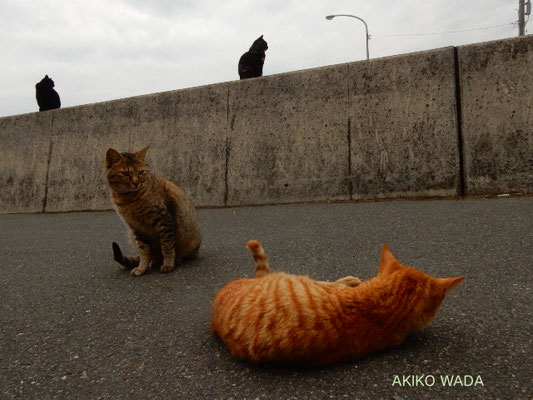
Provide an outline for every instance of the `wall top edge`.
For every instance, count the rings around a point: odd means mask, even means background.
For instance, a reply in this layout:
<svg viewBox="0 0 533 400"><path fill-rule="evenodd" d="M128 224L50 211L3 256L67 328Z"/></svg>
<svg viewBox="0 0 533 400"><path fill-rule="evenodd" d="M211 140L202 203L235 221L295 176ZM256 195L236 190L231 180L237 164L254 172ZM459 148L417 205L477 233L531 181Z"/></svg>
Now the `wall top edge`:
<svg viewBox="0 0 533 400"><path fill-rule="evenodd" d="M432 49L375 58L368 60L361 60L304 69L292 71L288 71L246 80L247 83L255 79L262 80L276 77L307 73L311 72L336 68L340 68L355 64L382 62L390 60L446 51L452 51L453 48L462 49L470 47L477 47L487 45L493 45L500 42L502 43L533 39L533 34L520 37L509 38L458 46L448 46ZM26 117L33 114L60 113L64 110L69 110L79 108L110 104L136 99L148 98L164 94L184 92L209 87L214 88L242 84L243 82L239 80L229 81L214 83L151 93L138 95L98 102L84 104L61 108L61 109L46 111L42 113L38 111L34 112L18 114L0 117L0 121L12 118Z"/></svg>

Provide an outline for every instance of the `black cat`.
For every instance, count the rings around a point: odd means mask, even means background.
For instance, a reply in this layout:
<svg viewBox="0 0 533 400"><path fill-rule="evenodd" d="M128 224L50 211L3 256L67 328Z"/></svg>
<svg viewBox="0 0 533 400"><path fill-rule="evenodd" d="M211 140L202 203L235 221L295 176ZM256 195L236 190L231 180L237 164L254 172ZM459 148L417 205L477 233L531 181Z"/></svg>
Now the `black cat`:
<svg viewBox="0 0 533 400"><path fill-rule="evenodd" d="M260 77L262 76L263 67L266 55L265 56L265 52L268 48L267 42L263 38L263 34L258 39L254 41L248 52L244 53L241 57L238 64L238 72L241 79Z"/></svg>
<svg viewBox="0 0 533 400"><path fill-rule="evenodd" d="M43 111L60 108L61 104L60 98L57 92L53 88L55 85L53 80L46 75L40 82L36 84L36 96L37 102L39 106L39 111Z"/></svg>

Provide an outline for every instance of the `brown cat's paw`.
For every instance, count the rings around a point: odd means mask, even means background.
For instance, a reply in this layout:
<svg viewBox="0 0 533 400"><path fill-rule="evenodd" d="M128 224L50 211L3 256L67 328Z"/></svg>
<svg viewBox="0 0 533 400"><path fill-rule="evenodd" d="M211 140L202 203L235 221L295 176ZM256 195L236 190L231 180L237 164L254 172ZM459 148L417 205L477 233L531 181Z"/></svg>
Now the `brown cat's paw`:
<svg viewBox="0 0 533 400"><path fill-rule="evenodd" d="M131 270L131 275L135 276L139 276L145 273L147 269L147 268L136 267Z"/></svg>
<svg viewBox="0 0 533 400"><path fill-rule="evenodd" d="M174 265L165 264L160 267L160 272L164 273L169 272L170 272L174 269Z"/></svg>
<svg viewBox="0 0 533 400"><path fill-rule="evenodd" d="M353 287L354 287L358 286L361 282L361 280L359 278L351 276L347 276L345 277L340 279L335 282L336 283L342 284L346 286Z"/></svg>

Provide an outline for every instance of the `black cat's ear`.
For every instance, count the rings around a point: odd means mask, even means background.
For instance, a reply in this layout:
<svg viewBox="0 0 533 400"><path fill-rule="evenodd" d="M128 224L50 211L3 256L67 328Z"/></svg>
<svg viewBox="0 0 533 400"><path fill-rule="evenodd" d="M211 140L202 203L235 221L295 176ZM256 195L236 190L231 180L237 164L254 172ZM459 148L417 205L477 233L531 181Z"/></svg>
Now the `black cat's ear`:
<svg viewBox="0 0 533 400"><path fill-rule="evenodd" d="M261 35L260 38L261 40L263 37L263 35Z"/></svg>
<svg viewBox="0 0 533 400"><path fill-rule="evenodd" d="M109 168L113 165L120 161L122 159L122 155L115 150L111 148L107 150L106 157L106 164L107 168Z"/></svg>
<svg viewBox="0 0 533 400"><path fill-rule="evenodd" d="M48 75L45 75L45 79L49 79Z"/></svg>

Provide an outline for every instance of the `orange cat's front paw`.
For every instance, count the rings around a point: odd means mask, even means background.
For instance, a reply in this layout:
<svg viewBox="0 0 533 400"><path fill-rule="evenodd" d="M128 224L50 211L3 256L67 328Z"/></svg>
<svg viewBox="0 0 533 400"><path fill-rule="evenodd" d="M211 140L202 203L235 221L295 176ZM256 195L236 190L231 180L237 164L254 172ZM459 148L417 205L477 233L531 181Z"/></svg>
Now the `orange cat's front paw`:
<svg viewBox="0 0 533 400"><path fill-rule="evenodd" d="M174 265L167 264L163 264L160 268L160 272L164 273L169 272L170 272L174 269Z"/></svg>
<svg viewBox="0 0 533 400"><path fill-rule="evenodd" d="M346 276L346 277L339 279L334 283L344 284L345 286L354 287L358 286L361 282L361 280L359 278L351 276Z"/></svg>

